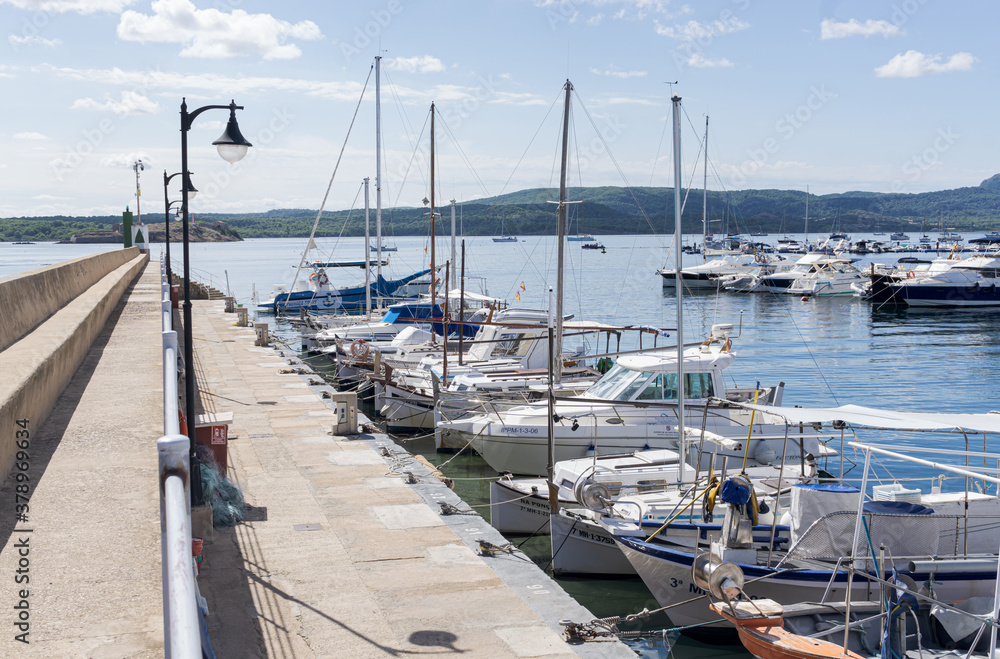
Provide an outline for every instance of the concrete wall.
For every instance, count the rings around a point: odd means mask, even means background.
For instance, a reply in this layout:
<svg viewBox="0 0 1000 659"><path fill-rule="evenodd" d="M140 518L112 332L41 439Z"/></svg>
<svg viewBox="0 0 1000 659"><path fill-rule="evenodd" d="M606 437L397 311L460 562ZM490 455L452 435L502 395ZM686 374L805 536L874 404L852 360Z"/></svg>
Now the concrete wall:
<svg viewBox="0 0 1000 659"><path fill-rule="evenodd" d="M109 251L48 266L0 280L0 352L32 330L62 307L88 289L112 271L140 255L136 247L125 249Z"/></svg>
<svg viewBox="0 0 1000 659"><path fill-rule="evenodd" d="M136 247L91 257L89 262L80 264L81 259L34 271L13 279L15 290L36 295L46 292L51 296L35 300L41 308L57 308L41 323L0 351L0 478L5 478L16 457L15 432L17 419L27 419L32 437L44 422L57 400L72 378L124 293L140 274L148 261L148 254L139 254ZM17 305L16 318L27 325L41 314L28 310L29 304ZM67 303L59 304L67 288L79 288L84 279L93 279L92 283ZM73 285L59 286L69 278L74 278ZM109 414L113 414L114 401L108 401ZM3 310L5 327L11 319ZM9 332L19 333L16 324ZM160 366L136 365L141 368ZM39 281L30 281L33 274ZM0 286L12 281L4 280Z"/></svg>

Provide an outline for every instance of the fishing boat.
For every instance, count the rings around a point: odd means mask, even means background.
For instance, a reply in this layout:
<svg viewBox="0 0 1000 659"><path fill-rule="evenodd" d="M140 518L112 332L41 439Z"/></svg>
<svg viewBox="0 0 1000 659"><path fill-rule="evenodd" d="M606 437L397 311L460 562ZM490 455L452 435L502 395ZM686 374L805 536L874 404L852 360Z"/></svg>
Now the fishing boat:
<svg viewBox="0 0 1000 659"><path fill-rule="evenodd" d="M605 246L599 242L595 242L591 243L587 243L581 246L583 249L598 250L605 250Z"/></svg>
<svg viewBox="0 0 1000 659"><path fill-rule="evenodd" d="M890 240L898 242L909 241L910 237L906 234L902 232L894 232L890 234Z"/></svg>
<svg viewBox="0 0 1000 659"><path fill-rule="evenodd" d="M395 245L391 245L383 243L381 246L377 244L370 245L370 252L378 252L380 251L385 252L395 252L399 250Z"/></svg>
<svg viewBox="0 0 1000 659"><path fill-rule="evenodd" d="M907 454L854 440L845 444L865 457L860 487L836 484L793 485L788 509L772 511L789 525L788 535L754 527L749 512L731 504L721 534L711 543L710 562L734 562L748 578L743 590L750 599L771 599L783 605L807 602L866 600L880 587L871 579L885 579L892 570L916 583L926 583L940 601L959 601L993 595L996 583L997 547L1000 542L1000 499L967 486L957 491L944 491L936 477L943 470L994 483L1000 482L992 468L972 470L932 460L936 453L944 459L955 452L935 447L907 446ZM670 620L678 626L700 625L701 635L712 638L705 630L732 628L731 622L719 622L704 604L690 598L705 591L690 580L692 572L703 553L671 543L669 535L639 539L625 535L614 538L662 607L671 605ZM777 408L772 406L740 405L785 419L791 426L827 424L839 429L952 433L1000 433L1000 416L989 414L946 414L898 412L848 405L832 409ZM929 493L893 481L869 487L873 455L878 460L899 460L931 466L936 482ZM996 464L995 455L970 453L969 461Z"/></svg>

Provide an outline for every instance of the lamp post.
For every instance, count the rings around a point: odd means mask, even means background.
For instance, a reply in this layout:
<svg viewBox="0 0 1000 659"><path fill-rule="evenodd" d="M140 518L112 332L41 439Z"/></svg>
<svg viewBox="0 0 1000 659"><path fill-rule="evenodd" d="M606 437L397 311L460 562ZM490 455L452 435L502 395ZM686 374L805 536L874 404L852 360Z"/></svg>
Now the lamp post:
<svg viewBox="0 0 1000 659"><path fill-rule="evenodd" d="M183 253L184 263L184 294L183 313L185 380L185 407L191 464L190 468L191 498L192 505L202 505L204 501L201 485L200 468L196 453L195 430L195 394L192 319L190 289L189 230L189 200L193 189L190 183L190 174L188 170L187 135L196 117L207 110L216 109L229 109L230 115L224 134L212 143L217 147L220 156L228 162L234 163L242 159L251 145L240 132L234 111L244 109L233 101L228 105L207 105L188 113L186 98L182 98L181 111L181 148Z"/></svg>
<svg viewBox="0 0 1000 659"><path fill-rule="evenodd" d="M170 252L170 210L174 205L182 202L182 200L169 201L168 196L168 184L174 177L179 176L182 172L178 172L170 175L164 170L163 176L164 180L165 225L166 264L166 268L168 280L172 286L172 274ZM192 185L188 190L188 194L189 198L195 198L197 191ZM190 172L189 174L188 181L190 186Z"/></svg>

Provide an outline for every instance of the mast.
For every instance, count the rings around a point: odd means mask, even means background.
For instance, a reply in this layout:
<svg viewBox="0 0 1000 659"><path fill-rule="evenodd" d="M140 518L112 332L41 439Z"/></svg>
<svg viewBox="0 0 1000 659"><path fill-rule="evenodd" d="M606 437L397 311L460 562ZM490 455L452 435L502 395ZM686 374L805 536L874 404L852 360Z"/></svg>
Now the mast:
<svg viewBox="0 0 1000 659"><path fill-rule="evenodd" d="M381 269L382 257L381 202L381 124L380 101L380 68L381 56L377 55L375 59L375 94L376 116L376 177L375 181L376 193L376 215L377 261L376 265L377 271L377 286L379 306L381 308L381 291L382 273ZM370 249L366 235L366 251Z"/></svg>
<svg viewBox="0 0 1000 659"><path fill-rule="evenodd" d="M682 226L681 203L680 106L681 98L675 94L672 98L673 117L674 196L675 241L674 246L676 265L675 275L676 279L677 355L678 362L677 373L678 419L677 424L679 455L678 484L683 483L684 466L686 462L684 427L684 402L685 396L683 360L684 356L682 290L682 252L680 245Z"/></svg>
<svg viewBox="0 0 1000 659"><path fill-rule="evenodd" d="M369 177L364 177L365 205L365 235L364 248L366 313L370 321L371 311L370 264L370 215L369 192Z"/></svg>
<svg viewBox="0 0 1000 659"><path fill-rule="evenodd" d="M450 200L451 208L451 263L453 264L457 263L456 258L456 199ZM457 275L456 268L452 267L451 272L450 282L447 286L451 289L457 288ZM462 310L460 309L460 314Z"/></svg>
<svg viewBox="0 0 1000 659"><path fill-rule="evenodd" d="M566 225L566 188L568 157L568 133L571 92L573 88L571 82L567 79L565 85L565 96L563 122L560 183L558 213L558 242L556 308L555 327L552 348L555 352L553 361L554 367L553 377L556 385L561 382L562 368L563 327L564 256Z"/></svg>
<svg viewBox="0 0 1000 659"><path fill-rule="evenodd" d="M705 254L705 250L707 239L708 228L707 217L707 160L708 128L709 118L706 114L704 145L704 166L703 205L703 235L702 254L703 260L708 260Z"/></svg>
<svg viewBox="0 0 1000 659"><path fill-rule="evenodd" d="M805 210L805 225L804 229L805 237L805 246L807 253L809 250L808 227L808 219L809 191L809 187L807 184L807 192Z"/></svg>
<svg viewBox="0 0 1000 659"><path fill-rule="evenodd" d="M436 223L435 212L435 106L433 101L431 105L430 130L430 247L431 301L431 309L432 315L436 304L436 294L435 227ZM434 335L432 323L432 339Z"/></svg>

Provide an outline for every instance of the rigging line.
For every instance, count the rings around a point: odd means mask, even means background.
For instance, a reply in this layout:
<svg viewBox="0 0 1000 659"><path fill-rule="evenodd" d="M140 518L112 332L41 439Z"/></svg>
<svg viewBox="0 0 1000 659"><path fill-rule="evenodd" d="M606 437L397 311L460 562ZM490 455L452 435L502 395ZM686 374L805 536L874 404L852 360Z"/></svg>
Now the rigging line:
<svg viewBox="0 0 1000 659"><path fill-rule="evenodd" d="M564 93L561 87L560 90L549 109L546 113L525 149L522 153L510 175L498 194L502 195L506 190L518 168L523 161L525 156L544 125L548 117Z"/></svg>
<svg viewBox="0 0 1000 659"><path fill-rule="evenodd" d="M349 138L359 111L369 81L374 67L374 63L371 66L349 126L347 134L343 143L327 188L324 194L322 202L316 216L310 235L310 242L314 237L316 229L320 220L331 190L333 183L344 153ZM308 247L304 252L297 268L295 276L289 290L293 291L300 275L308 251Z"/></svg>
<svg viewBox="0 0 1000 659"><path fill-rule="evenodd" d="M652 235L656 237L662 248L666 246L661 236L656 230L637 197L633 187L629 182L624 172L611 151L609 146L604 138L596 128L596 124L588 110L577 94L577 101L585 113L597 133L615 168L625 184L625 186L641 214L650 228Z"/></svg>
<svg viewBox="0 0 1000 659"><path fill-rule="evenodd" d="M442 116L440 111L438 111L439 118L442 119L441 125L443 126L445 132L451 140L452 145L456 148L461 158L469 169L484 194L488 197L492 196L485 183L473 166L470 159L461 147L460 143L448 125L447 120Z"/></svg>
<svg viewBox="0 0 1000 659"><path fill-rule="evenodd" d="M411 153L415 152L419 147L423 133L423 128L415 143L410 138L413 133L413 127L408 117L402 110L403 104L396 90L396 86L392 81L387 69L381 69L385 75L389 84L389 91L394 101L394 103L404 129L404 134L411 149ZM399 198L402 192L403 183L401 183L400 190L393 205L394 207L398 205ZM409 165L403 176L404 183L409 171ZM425 117L424 128L426 128L427 120ZM422 180L425 186L426 180ZM390 209L390 220L392 212ZM383 149L386 147L383 142ZM422 177L423 172L420 171Z"/></svg>
<svg viewBox="0 0 1000 659"><path fill-rule="evenodd" d="M653 187L653 181L657 162L659 160L665 138L667 127L671 122L669 112L664 119L660 140L652 165L648 187Z"/></svg>

